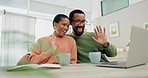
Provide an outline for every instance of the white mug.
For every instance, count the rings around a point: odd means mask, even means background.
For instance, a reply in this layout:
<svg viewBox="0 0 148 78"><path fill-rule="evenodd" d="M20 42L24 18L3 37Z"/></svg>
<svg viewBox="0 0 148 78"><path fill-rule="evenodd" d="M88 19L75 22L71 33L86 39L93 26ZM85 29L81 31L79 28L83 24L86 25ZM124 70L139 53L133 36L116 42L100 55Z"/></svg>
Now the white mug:
<svg viewBox="0 0 148 78"><path fill-rule="evenodd" d="M100 63L101 57L101 52L89 52L89 58L92 64L96 64Z"/></svg>
<svg viewBox="0 0 148 78"><path fill-rule="evenodd" d="M70 57L71 57L70 53L59 53L59 57L60 65L64 66L69 65L70 61Z"/></svg>

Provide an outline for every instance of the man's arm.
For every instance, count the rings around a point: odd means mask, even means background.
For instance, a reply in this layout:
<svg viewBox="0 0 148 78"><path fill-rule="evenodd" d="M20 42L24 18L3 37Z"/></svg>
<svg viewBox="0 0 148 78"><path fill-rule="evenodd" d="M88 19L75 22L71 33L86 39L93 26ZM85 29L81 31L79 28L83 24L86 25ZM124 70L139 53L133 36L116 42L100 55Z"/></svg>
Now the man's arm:
<svg viewBox="0 0 148 78"><path fill-rule="evenodd" d="M109 57L113 57L117 55L117 52L116 47L111 44L107 41L106 32L105 27L104 29L104 33L102 30L101 26L98 27L97 25L96 28L94 28L95 33L97 38L92 37L93 41L95 41L97 44L102 45L102 49L103 53L104 53Z"/></svg>
<svg viewBox="0 0 148 78"><path fill-rule="evenodd" d="M116 47L109 43L107 44L109 44L108 47L104 47L103 52L104 54L105 52L106 56L111 57L113 57L117 55L117 51Z"/></svg>

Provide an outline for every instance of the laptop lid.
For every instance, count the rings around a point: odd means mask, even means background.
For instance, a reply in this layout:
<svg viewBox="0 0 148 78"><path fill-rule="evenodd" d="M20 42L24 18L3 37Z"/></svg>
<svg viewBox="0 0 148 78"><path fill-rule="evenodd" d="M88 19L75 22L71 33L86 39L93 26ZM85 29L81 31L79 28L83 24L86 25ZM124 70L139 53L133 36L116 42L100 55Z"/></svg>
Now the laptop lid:
<svg viewBox="0 0 148 78"><path fill-rule="evenodd" d="M147 48L148 42L148 30L147 30L137 27L132 26L131 31L130 41L129 50L127 58L127 61L125 62L116 61L107 63L101 63L96 66L106 67L110 67L125 68L133 67L135 66L142 65L148 62L148 46Z"/></svg>
<svg viewBox="0 0 148 78"><path fill-rule="evenodd" d="M147 48L148 44L148 30L141 28L132 26L130 40L129 50L127 58L127 62L126 67L129 67L139 65L144 64L148 62L148 46Z"/></svg>

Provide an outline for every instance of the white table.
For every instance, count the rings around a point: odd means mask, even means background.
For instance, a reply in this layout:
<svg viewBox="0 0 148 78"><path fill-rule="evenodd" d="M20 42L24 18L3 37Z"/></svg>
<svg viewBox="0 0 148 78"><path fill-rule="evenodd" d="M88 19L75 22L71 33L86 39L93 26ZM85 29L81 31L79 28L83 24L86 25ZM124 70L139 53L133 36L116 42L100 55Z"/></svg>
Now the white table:
<svg viewBox="0 0 148 78"><path fill-rule="evenodd" d="M50 70L55 73L57 73L55 74L59 76L59 78L148 78L148 65L145 65L132 68L126 69L116 68L112 68L98 67L94 66L96 65L88 64L79 64L75 65L65 66L60 70Z"/></svg>
<svg viewBox="0 0 148 78"><path fill-rule="evenodd" d="M47 72L49 72L54 73L54 76L55 74L57 78L148 78L148 64L140 66L127 69L113 68L97 67L95 65L91 64L76 64L74 65L64 66L63 65L61 69L55 69L47 70ZM0 78L54 78L52 77L44 77L43 75L47 75L47 73L45 74L42 72L41 73L39 72L37 73L33 71L16 72L7 72L6 73L5 68L9 68L7 67L0 67Z"/></svg>

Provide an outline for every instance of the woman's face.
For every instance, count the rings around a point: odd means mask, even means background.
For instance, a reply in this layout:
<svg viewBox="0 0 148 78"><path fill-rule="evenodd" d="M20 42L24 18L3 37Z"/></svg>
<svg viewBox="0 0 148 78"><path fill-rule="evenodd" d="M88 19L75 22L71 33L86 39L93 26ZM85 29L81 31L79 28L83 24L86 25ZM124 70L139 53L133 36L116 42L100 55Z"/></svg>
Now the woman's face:
<svg viewBox="0 0 148 78"><path fill-rule="evenodd" d="M70 22L68 18L61 18L61 22L60 20L59 23L54 22L54 24L56 36L62 37L66 35L66 33L69 29Z"/></svg>

